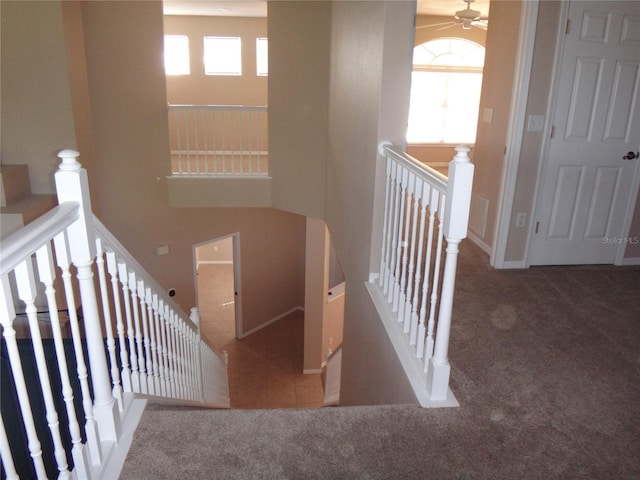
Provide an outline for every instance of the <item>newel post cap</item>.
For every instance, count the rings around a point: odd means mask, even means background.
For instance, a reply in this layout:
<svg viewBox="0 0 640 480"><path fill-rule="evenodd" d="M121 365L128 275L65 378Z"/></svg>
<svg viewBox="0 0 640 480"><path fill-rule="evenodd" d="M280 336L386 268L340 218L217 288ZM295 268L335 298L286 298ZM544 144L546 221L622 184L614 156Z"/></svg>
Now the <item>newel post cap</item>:
<svg viewBox="0 0 640 480"><path fill-rule="evenodd" d="M61 159L61 163L59 167L62 170L78 170L81 168L81 164L76 160L79 156L79 152L71 149L64 149L59 152L57 156Z"/></svg>
<svg viewBox="0 0 640 480"><path fill-rule="evenodd" d="M453 160L460 163L466 162L470 162L471 160L469 156L469 154L472 150L470 146L464 145L460 145L455 147L456 152L457 152Z"/></svg>

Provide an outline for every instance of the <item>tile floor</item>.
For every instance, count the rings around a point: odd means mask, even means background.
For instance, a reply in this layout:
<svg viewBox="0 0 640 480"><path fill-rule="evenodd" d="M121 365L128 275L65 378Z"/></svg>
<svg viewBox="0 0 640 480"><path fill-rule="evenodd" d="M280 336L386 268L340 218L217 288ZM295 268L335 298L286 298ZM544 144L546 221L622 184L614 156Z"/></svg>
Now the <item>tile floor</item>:
<svg viewBox="0 0 640 480"><path fill-rule="evenodd" d="M321 407L323 403L323 388L320 374L303 374L303 352L304 312L296 311L241 340L235 338L233 275L233 266L225 264L201 264L198 270L198 293L202 335L219 351L227 349L229 361L228 367L231 407L244 409Z"/></svg>

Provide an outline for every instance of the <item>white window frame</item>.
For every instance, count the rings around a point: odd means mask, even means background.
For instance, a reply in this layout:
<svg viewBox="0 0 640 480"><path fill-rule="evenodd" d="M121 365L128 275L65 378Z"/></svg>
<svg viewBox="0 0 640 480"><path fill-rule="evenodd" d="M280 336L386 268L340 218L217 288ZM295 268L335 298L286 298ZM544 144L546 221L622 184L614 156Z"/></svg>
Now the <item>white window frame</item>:
<svg viewBox="0 0 640 480"><path fill-rule="evenodd" d="M186 35L179 35L172 34L168 35L164 35L164 59L165 75L170 76L190 75L190 66L189 37Z"/></svg>
<svg viewBox="0 0 640 480"><path fill-rule="evenodd" d="M205 75L230 76L242 76L242 46L241 37L204 36L204 65ZM216 55L216 53L221 53L221 55Z"/></svg>

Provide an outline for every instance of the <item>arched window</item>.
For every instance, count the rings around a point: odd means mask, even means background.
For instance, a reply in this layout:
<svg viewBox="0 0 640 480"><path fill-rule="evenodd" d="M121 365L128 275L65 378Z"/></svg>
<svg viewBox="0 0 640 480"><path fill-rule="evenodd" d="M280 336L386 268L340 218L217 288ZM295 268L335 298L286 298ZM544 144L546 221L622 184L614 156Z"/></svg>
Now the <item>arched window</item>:
<svg viewBox="0 0 640 480"><path fill-rule="evenodd" d="M407 137L408 144L471 144L475 142L485 49L477 43L459 38L439 38L414 47L412 82Z"/></svg>

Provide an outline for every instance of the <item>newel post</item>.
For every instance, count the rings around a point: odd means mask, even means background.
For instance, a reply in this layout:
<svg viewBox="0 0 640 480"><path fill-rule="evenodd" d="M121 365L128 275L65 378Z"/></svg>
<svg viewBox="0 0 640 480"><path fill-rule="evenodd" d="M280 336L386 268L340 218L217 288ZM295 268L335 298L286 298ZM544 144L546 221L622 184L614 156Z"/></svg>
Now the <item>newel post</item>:
<svg viewBox="0 0 640 480"><path fill-rule="evenodd" d="M458 252L460 243L467 235L474 167L469 156L471 148L467 146L456 146L457 154L449 164L448 181L444 218L443 233L447 242L441 295L434 351L426 366L427 376L427 389L432 400L443 400L447 398L450 369L448 358L448 352Z"/></svg>
<svg viewBox="0 0 640 480"><path fill-rule="evenodd" d="M196 366L197 370L196 374L197 384L197 390L200 401L204 404L205 398L204 399L203 377L204 371L203 373L202 357L200 320L199 309L196 307L192 307L190 313L190 319L196 327L196 340L195 351L197 356L196 361Z"/></svg>
<svg viewBox="0 0 640 480"><path fill-rule="evenodd" d="M112 392L96 294L92 268L96 253L95 233L86 171L77 160L79 153L73 150L61 150L58 155L62 161L55 175L55 181L59 205L66 202L77 202L80 206L80 218L68 228L68 237L71 259L77 270L83 316L94 397L94 413L98 426L101 439L117 442L120 435L120 418Z"/></svg>

